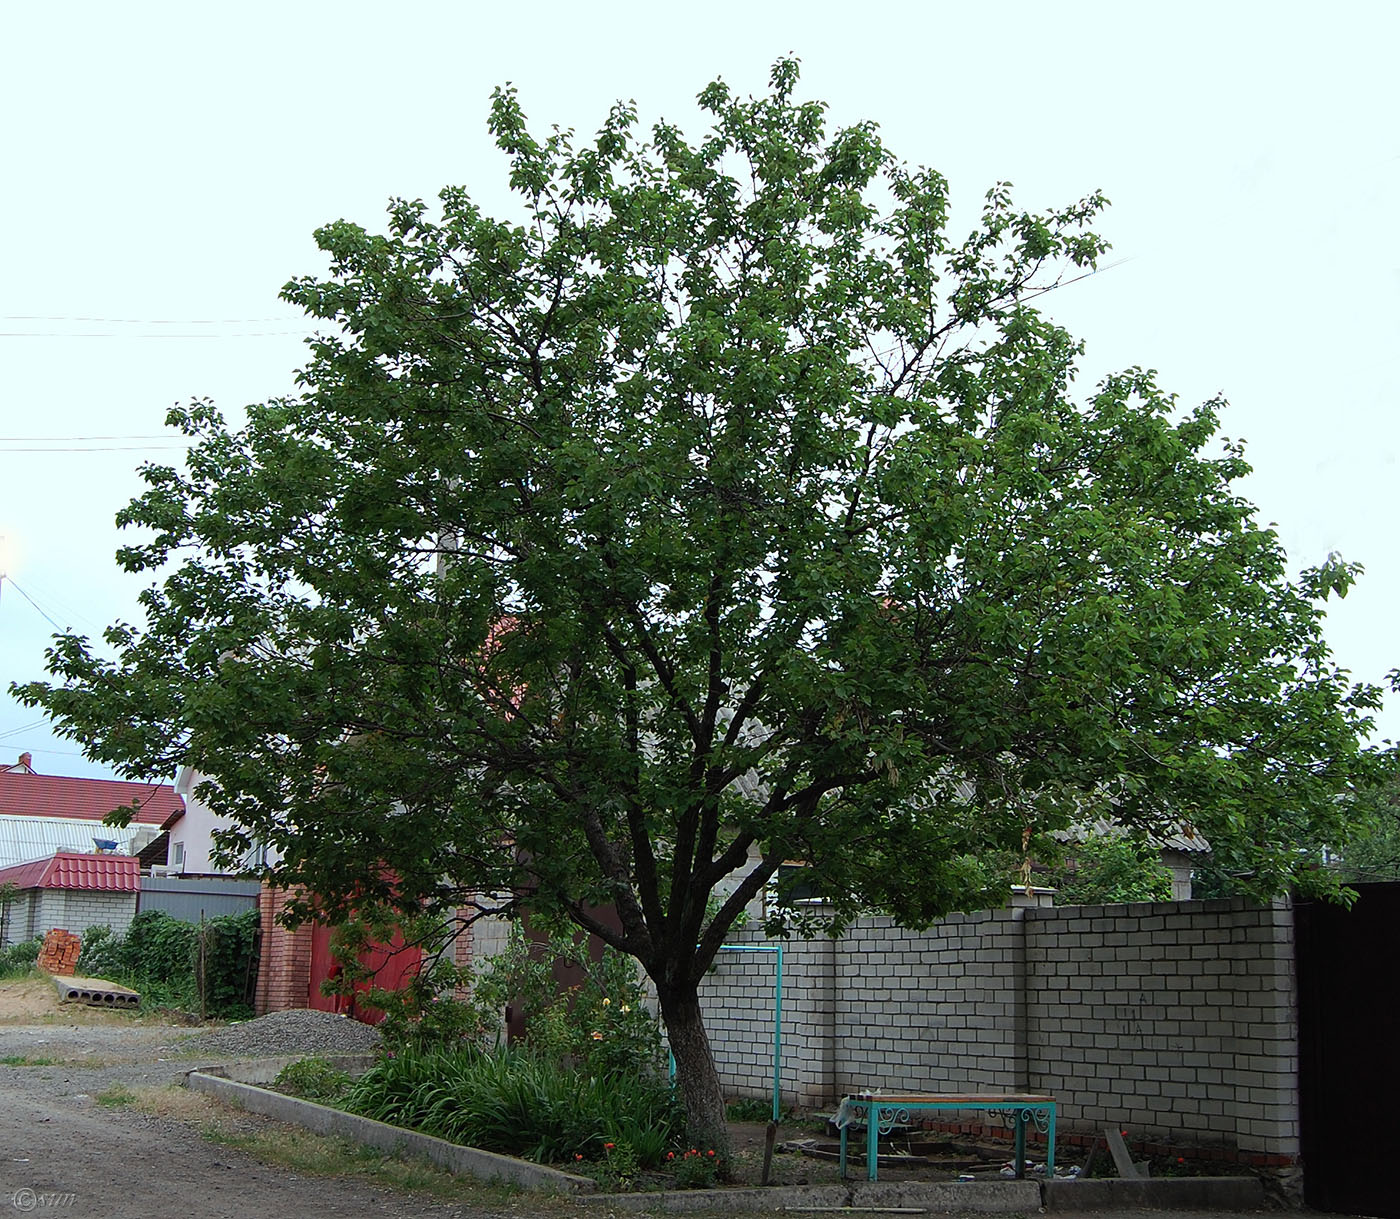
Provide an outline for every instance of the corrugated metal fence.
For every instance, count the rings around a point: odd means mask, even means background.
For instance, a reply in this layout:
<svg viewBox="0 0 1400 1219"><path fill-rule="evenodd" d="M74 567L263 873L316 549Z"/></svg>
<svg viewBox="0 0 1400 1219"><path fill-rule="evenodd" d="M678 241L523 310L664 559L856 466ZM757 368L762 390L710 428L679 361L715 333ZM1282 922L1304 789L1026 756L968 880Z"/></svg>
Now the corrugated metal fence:
<svg viewBox="0 0 1400 1219"><path fill-rule="evenodd" d="M193 922L228 914L237 914L256 908L260 886L257 881L203 877L143 876L137 902L138 912L145 910L161 910L182 921Z"/></svg>

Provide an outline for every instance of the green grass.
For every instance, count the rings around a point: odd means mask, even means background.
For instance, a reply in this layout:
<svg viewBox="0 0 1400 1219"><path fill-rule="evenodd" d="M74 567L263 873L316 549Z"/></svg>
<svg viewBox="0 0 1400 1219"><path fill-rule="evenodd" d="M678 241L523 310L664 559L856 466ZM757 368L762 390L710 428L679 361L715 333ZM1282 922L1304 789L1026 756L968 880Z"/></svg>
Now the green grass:
<svg viewBox="0 0 1400 1219"><path fill-rule="evenodd" d="M380 1187L397 1189L459 1204L466 1211L491 1213L514 1208L519 1199L529 1198L528 1214L562 1214L567 1202L549 1195L525 1192L505 1183L485 1183L469 1177L458 1177L425 1160L394 1157L340 1138L317 1135L299 1127L254 1117L178 1085L137 1087L131 1094L131 1104L142 1112L187 1124L210 1142L243 1152L264 1163L312 1176L354 1178Z"/></svg>
<svg viewBox="0 0 1400 1219"><path fill-rule="evenodd" d="M16 1067L42 1067L59 1065L59 1059L48 1057L38 1057L23 1055L7 1055L0 1058L0 1065Z"/></svg>
<svg viewBox="0 0 1400 1219"><path fill-rule="evenodd" d="M309 1175L363 1178L383 1186L429 1194L437 1198L485 1207L503 1205L521 1193L518 1187L458 1177L425 1160L395 1157L341 1138L321 1136L295 1128L281 1127L273 1131L248 1132L210 1126L203 1133L210 1141L241 1150L261 1160L277 1164L295 1172Z"/></svg>
<svg viewBox="0 0 1400 1219"><path fill-rule="evenodd" d="M115 1083L94 1097L97 1104L109 1108L124 1107L132 1104L138 1099L137 1094L123 1084Z"/></svg>

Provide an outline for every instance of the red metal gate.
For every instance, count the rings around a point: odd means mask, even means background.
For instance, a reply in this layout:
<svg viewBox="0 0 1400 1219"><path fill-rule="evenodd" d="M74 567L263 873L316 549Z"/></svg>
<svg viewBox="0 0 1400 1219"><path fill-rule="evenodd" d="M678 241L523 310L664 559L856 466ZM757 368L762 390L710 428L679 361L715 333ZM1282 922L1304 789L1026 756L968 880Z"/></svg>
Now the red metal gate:
<svg viewBox="0 0 1400 1219"><path fill-rule="evenodd" d="M319 923L312 926L307 1006L326 1011L343 1012L367 1024L377 1024L384 1018L383 1011L364 1004L359 997L372 986L384 990L399 990L416 976L421 965L422 951L416 946L408 946L397 928L388 944L374 944L360 954L359 961L373 972L372 982L356 984L354 996L322 994L322 985L336 973L337 965L331 950L332 928Z"/></svg>

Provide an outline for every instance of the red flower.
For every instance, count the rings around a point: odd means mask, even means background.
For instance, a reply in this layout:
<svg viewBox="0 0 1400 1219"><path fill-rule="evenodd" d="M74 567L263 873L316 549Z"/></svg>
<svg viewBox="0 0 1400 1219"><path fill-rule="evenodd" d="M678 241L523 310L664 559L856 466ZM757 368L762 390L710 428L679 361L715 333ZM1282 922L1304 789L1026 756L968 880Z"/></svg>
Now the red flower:
<svg viewBox="0 0 1400 1219"><path fill-rule="evenodd" d="M605 1150L611 1150L615 1149L615 1144L611 1142L604 1143Z"/></svg>
<svg viewBox="0 0 1400 1219"><path fill-rule="evenodd" d="M584 1157L581 1153L576 1153L574 1157L576 1161L582 1161Z"/></svg>
<svg viewBox="0 0 1400 1219"><path fill-rule="evenodd" d="M670 1160L674 1160L674 1152L668 1152L666 1157L668 1161Z"/></svg>
<svg viewBox="0 0 1400 1219"><path fill-rule="evenodd" d="M706 1153L710 1157L714 1157L716 1153L712 1148Z"/></svg>

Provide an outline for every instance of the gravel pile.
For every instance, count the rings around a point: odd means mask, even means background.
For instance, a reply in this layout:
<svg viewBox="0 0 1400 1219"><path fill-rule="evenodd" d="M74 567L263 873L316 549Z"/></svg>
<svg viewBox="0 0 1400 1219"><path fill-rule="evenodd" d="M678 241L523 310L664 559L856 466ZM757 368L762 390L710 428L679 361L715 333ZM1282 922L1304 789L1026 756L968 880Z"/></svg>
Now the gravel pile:
<svg viewBox="0 0 1400 1219"><path fill-rule="evenodd" d="M373 1051L380 1043L380 1034L376 1029L346 1017L313 1009L293 1009L268 1014L252 1020L228 1025L219 1029L192 1035L185 1047L194 1054L223 1055L234 1057L271 1057L307 1052L338 1053L363 1053Z"/></svg>

